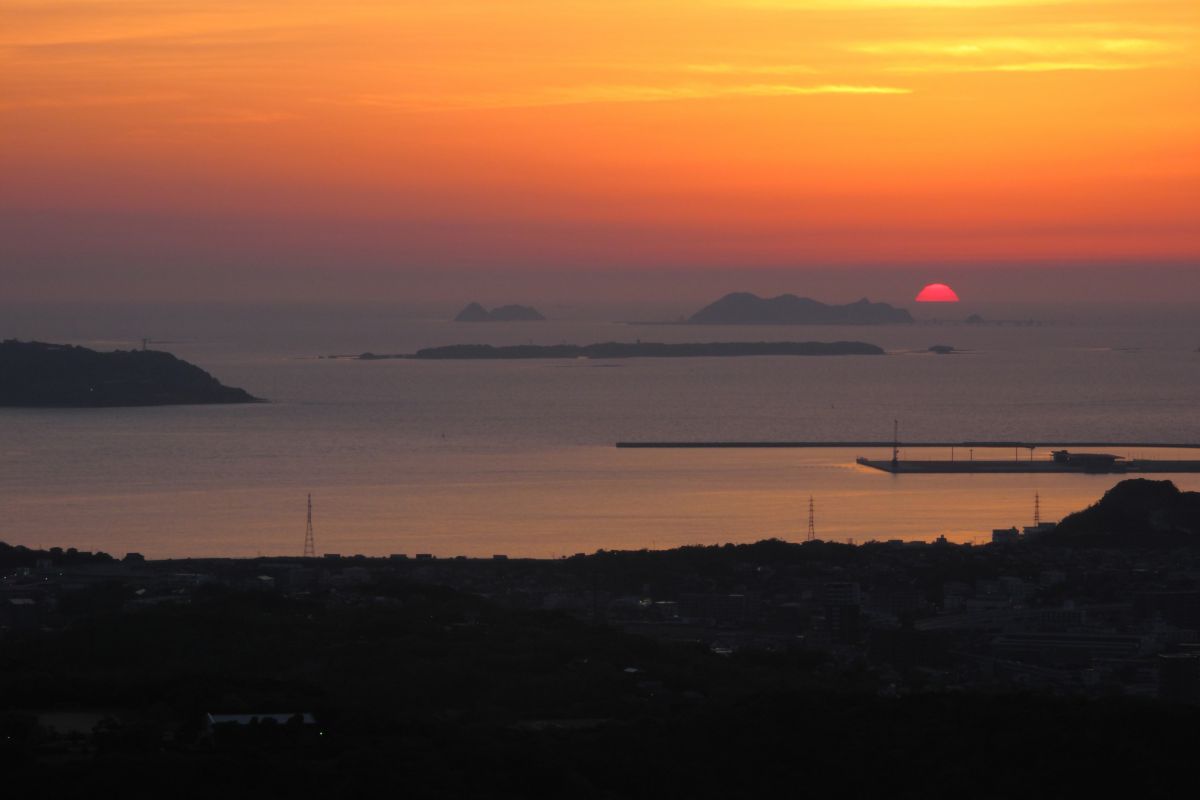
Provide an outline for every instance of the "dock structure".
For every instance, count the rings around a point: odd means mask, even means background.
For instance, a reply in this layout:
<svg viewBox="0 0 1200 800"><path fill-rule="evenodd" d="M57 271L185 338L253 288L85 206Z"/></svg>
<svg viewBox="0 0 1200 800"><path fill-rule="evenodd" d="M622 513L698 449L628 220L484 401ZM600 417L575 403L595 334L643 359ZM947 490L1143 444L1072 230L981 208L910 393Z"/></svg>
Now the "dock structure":
<svg viewBox="0 0 1200 800"><path fill-rule="evenodd" d="M902 442L895 438L890 441L679 441L616 442L616 447L638 449L685 449L798 448L821 449L888 449L892 456L886 459L856 458L856 464L894 474L1043 473L1054 474L1200 473L1200 459L1159 459L1127 458L1110 453L1072 452L1069 448L1145 449L1190 449L1200 451L1200 443L1052 441L1027 442L1023 441ZM949 460L900 459L900 449L950 449L952 456ZM1014 450L1014 459L974 459L975 449L1002 449ZM1054 448L1049 459L1034 459L1033 452L1040 448ZM966 459L954 459L953 454L958 447L972 454ZM1028 451L1028 457L1020 455L1022 450Z"/></svg>
<svg viewBox="0 0 1200 800"><path fill-rule="evenodd" d="M1200 460L1158 460L1136 459L1089 463L1068 463L1046 460L912 460L870 459L860 457L855 461L860 465L895 474L967 474L978 473L1001 474L1031 473L1064 474L1200 473Z"/></svg>
<svg viewBox="0 0 1200 800"><path fill-rule="evenodd" d="M898 444L893 440L881 441L877 440L793 441L619 441L614 444L618 448L644 449L763 448L813 448L846 449L886 448L890 450ZM1123 448L1200 449L1200 443L1125 442L1079 441L964 441L960 442L942 441L899 442L903 449L924 448L1032 449L1047 448Z"/></svg>

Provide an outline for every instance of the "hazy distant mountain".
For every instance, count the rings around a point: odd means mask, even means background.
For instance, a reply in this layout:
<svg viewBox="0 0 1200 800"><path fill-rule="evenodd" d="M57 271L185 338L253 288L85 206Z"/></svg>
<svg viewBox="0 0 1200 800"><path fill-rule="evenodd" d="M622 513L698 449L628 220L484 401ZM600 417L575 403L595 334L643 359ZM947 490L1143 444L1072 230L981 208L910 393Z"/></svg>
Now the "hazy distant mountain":
<svg viewBox="0 0 1200 800"><path fill-rule="evenodd" d="M847 305L829 305L812 299L786 294L771 298L762 298L750 293L741 292L729 294L693 314L687 322L697 324L873 324L910 323L914 320L907 310L884 303L872 303L865 298Z"/></svg>
<svg viewBox="0 0 1200 800"><path fill-rule="evenodd" d="M489 311L477 302L471 302L454 319L458 322L496 322L519 321L544 321L545 317L535 309L529 306L513 305L507 305L495 308Z"/></svg>
<svg viewBox="0 0 1200 800"><path fill-rule="evenodd" d="M1069 515L1060 522L1053 532L1044 535L1037 540L1044 543L1104 546L1200 544L1200 492L1181 492L1170 480L1129 479L1121 482L1104 494L1100 501L1086 509Z"/></svg>
<svg viewBox="0 0 1200 800"><path fill-rule="evenodd" d="M0 406L37 407L99 407L189 404L220 404L262 402L242 389L224 386L207 372L166 352L152 351L119 351L103 353L75 346L8 340L0 343Z"/></svg>
<svg viewBox="0 0 1200 800"><path fill-rule="evenodd" d="M472 302L465 307L455 318L455 322L483 322L490 321L490 314L483 306L476 302Z"/></svg>

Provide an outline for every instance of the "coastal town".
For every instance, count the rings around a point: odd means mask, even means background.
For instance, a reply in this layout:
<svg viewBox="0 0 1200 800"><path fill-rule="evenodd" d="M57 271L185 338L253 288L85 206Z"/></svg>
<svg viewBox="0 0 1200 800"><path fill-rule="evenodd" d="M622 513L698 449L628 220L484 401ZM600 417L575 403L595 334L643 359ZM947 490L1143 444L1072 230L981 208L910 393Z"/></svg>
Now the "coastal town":
<svg viewBox="0 0 1200 800"><path fill-rule="evenodd" d="M1082 695L1112 694L1196 702L1200 697L1200 551L1158 540L1141 547L1097 535L1095 542L1056 537L1054 522L1031 526L996 529L989 544L889 540L853 545L816 539L800 543L767 540L752 544L585 554L553 559L439 557L419 553L374 557L334 554L305 558L147 560L134 552L118 558L102 553L0 546L0 631L6 641L55 636L100 611L134 617L165 607L185 606L223 595L262 595L329 608L393 607L396 586L445 588L498 609L562 615L665 643L701 645L717 657L750 651L818 654L828 670L864 670L879 693L1023 689Z"/></svg>
<svg viewBox="0 0 1200 800"><path fill-rule="evenodd" d="M989 544L887 540L854 545L819 540L583 554L557 559L435 557L431 554L149 560L141 556L0 545L1 757L66 765L60 775L117 776L129 758L165 776L192 769L209 781L212 755L222 753L225 779L242 780L267 756L306 780L345 787L344 762L380 741L412 769L446 767L428 778L428 787L443 787L453 758L483 758L503 742L523 758L499 769L525 787L534 754L549 748L564 759L545 775L556 791L583 775L592 789L641 796L637 775L614 775L587 760L597 751L619 758L670 742L688 753L731 726L750 726L731 750L750 760L798 714L817 726L806 742L827 749L842 736L884 737L879 721L914 712L921 725L904 733L912 749L949 747L960 714L977 714L991 728L1012 733L1004 748L1021 748L1032 724L1045 738L1082 727L1117 735L1131 725L1150 725L1159 738L1144 740L1154 759L1170 760L1200 713L1200 554L1192 540L1196 497L1164 481L1123 481L1094 506L1057 524L998 529ZM394 756L380 757L362 777L366 786L387 778ZM915 769L915 762L897 750L895 769ZM851 756L827 752L831 770ZM677 777L698 786L703 776L689 771ZM761 766L779 780L780 762Z"/></svg>

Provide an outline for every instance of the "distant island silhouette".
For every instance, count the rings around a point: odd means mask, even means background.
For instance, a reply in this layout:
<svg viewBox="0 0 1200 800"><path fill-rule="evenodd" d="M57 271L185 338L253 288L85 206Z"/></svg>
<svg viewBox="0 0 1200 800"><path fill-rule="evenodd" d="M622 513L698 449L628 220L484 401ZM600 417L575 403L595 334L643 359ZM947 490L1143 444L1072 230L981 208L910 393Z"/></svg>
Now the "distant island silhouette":
<svg viewBox="0 0 1200 800"><path fill-rule="evenodd" d="M884 303L873 303L865 298L847 305L830 305L808 298L785 294L770 298L762 298L747 291L728 294L693 314L686 322L693 324L879 324L912 323L913 319L907 310Z"/></svg>
<svg viewBox="0 0 1200 800"><path fill-rule="evenodd" d="M583 358L596 359L708 357L763 356L779 355L800 356L883 355L886 351L875 345L862 342L754 342L658 343L640 341L633 343L610 342L587 345L535 345L495 346L483 344L454 345L422 349L413 354L384 355L367 352L355 357L359 360L406 359L568 359Z"/></svg>
<svg viewBox="0 0 1200 800"><path fill-rule="evenodd" d="M0 343L0 407L104 407L188 404L223 404L265 402L238 388L225 386L207 372L166 352L132 350L103 353L79 346L7 340Z"/></svg>
<svg viewBox="0 0 1200 800"><path fill-rule="evenodd" d="M541 313L532 307L512 304L498 307L489 311L477 302L471 302L455 318L455 322L499 322L522 321L542 321L546 319Z"/></svg>

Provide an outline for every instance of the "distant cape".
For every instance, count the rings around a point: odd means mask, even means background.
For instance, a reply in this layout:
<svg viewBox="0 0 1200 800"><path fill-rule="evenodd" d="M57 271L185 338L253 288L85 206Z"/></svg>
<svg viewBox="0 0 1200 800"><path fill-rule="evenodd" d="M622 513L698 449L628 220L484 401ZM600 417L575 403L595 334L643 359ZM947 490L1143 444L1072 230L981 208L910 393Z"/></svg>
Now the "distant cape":
<svg viewBox="0 0 1200 800"><path fill-rule="evenodd" d="M497 322L520 321L544 321L545 317L533 307L518 305L507 305L498 307L489 311L477 302L471 302L455 318L455 322Z"/></svg>
<svg viewBox="0 0 1200 800"><path fill-rule="evenodd" d="M879 324L912 323L913 319L907 310L884 303L873 303L866 299L844 305L830 305L812 299L786 294L771 298L762 298L750 292L730 293L693 314L687 321L694 324Z"/></svg>
<svg viewBox="0 0 1200 800"><path fill-rule="evenodd" d="M77 346L8 340L0 343L0 407L105 407L186 404L222 404L263 402L241 389L225 386L204 370L165 352L132 350L103 353Z"/></svg>

